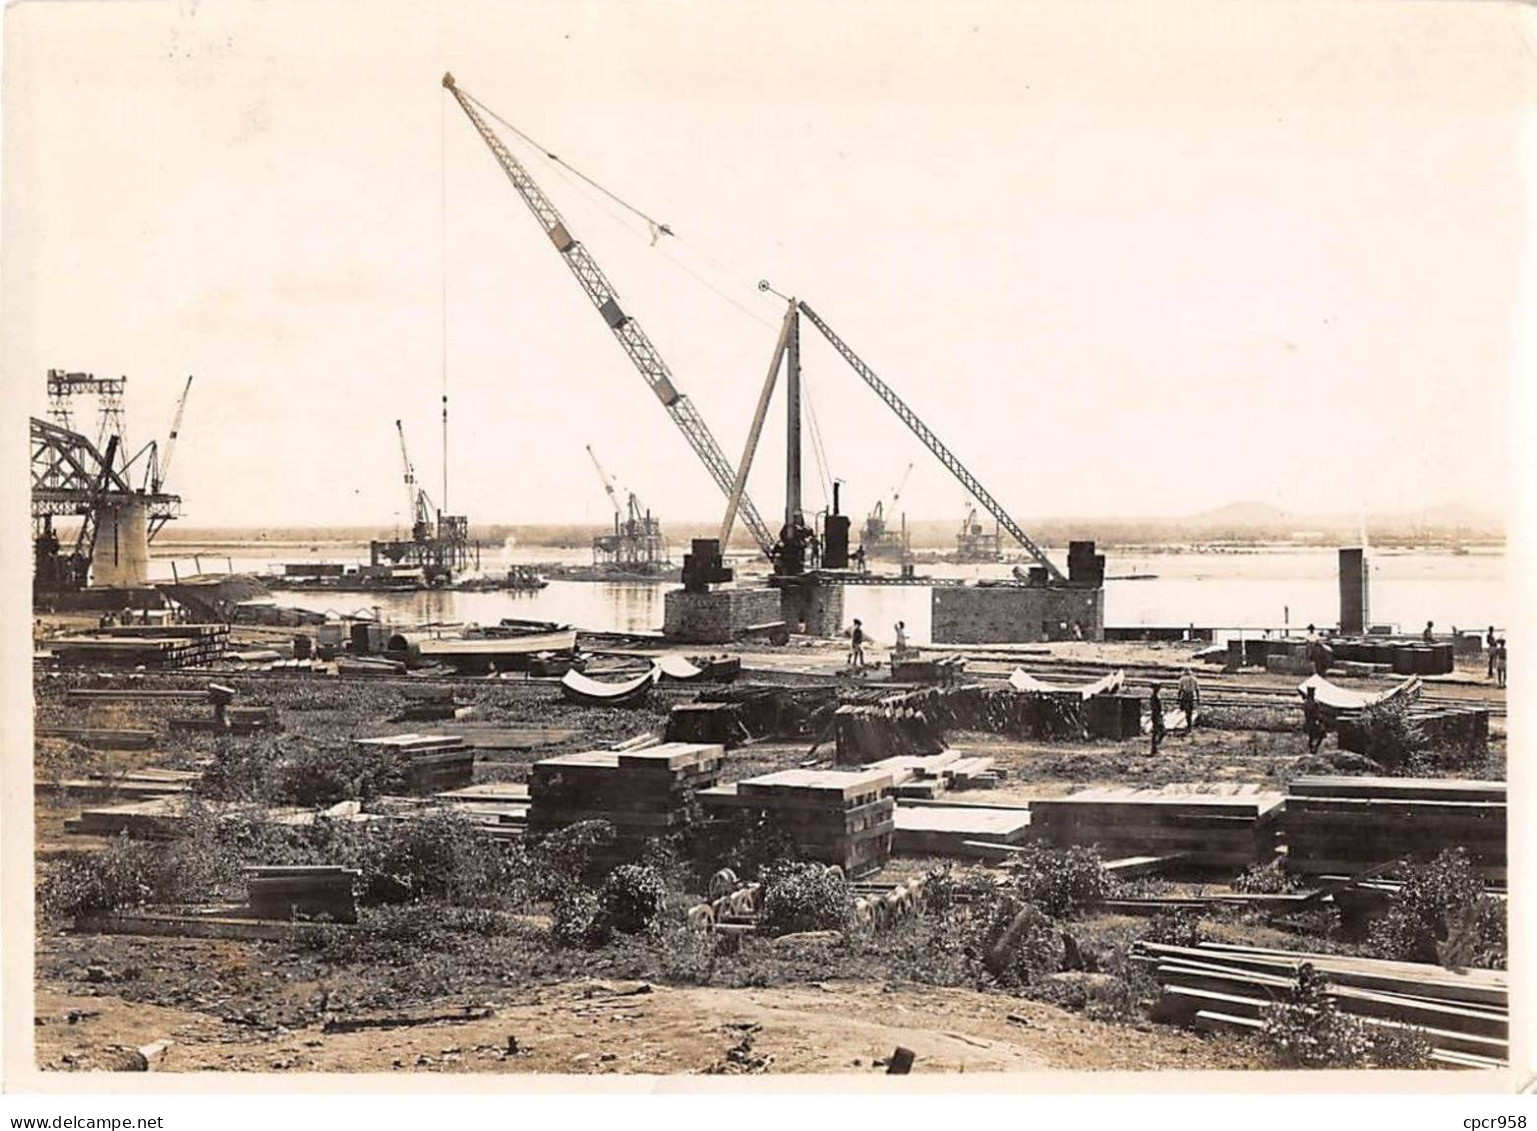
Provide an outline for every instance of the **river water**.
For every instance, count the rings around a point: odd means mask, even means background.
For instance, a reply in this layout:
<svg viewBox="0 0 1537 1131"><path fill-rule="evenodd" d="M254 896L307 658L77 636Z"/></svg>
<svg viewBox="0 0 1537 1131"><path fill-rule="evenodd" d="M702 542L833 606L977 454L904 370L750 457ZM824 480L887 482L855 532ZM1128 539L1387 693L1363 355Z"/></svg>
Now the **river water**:
<svg viewBox="0 0 1537 1131"><path fill-rule="evenodd" d="M1335 623L1338 618L1337 554L1331 550L1261 547L1225 550L1138 550L1108 554L1105 602L1107 626L1196 626L1246 630ZM376 607L392 622L494 623L504 617L549 620L594 630L655 631L663 624L664 592L676 585L555 581L536 592L439 592L376 594L275 591L279 603L320 611L346 613ZM1507 557L1499 551L1450 552L1370 550L1371 621L1417 633L1429 618L1440 632L1507 624ZM197 549L161 545L150 565L154 578L171 579L173 566L184 576L197 570L267 573L284 561L366 561L366 546L231 544ZM846 589L845 620L860 617L878 640L889 636L892 623L905 621L913 643L929 642L931 590L927 587L853 586ZM540 547L497 547L483 552L482 566L488 573L515 564L557 561L586 565L587 550ZM960 566L934 562L918 568L935 576L979 578L1008 576L1009 566L999 565ZM1155 575L1152 580L1114 580L1128 574ZM893 571L895 566L882 562L871 569Z"/></svg>

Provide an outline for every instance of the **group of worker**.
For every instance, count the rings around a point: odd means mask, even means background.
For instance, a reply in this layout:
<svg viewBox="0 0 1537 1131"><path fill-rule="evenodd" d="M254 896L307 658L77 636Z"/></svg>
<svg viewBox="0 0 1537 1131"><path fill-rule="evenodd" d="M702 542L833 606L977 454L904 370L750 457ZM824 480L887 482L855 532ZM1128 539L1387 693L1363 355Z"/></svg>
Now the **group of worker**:
<svg viewBox="0 0 1537 1131"><path fill-rule="evenodd" d="M854 618L850 635L850 649L846 664L852 670L861 671L866 668L865 646L868 641L868 637L863 628L861 619ZM910 651L904 621L897 621L894 626L894 640L891 659L895 661L906 658Z"/></svg>
<svg viewBox="0 0 1537 1131"><path fill-rule="evenodd" d="M1176 700L1178 708L1183 715L1185 735L1191 734L1200 706L1200 685L1189 667L1183 670L1176 684ZM1151 731L1150 755L1156 755L1167 730L1159 684L1155 682L1151 685L1149 703Z"/></svg>

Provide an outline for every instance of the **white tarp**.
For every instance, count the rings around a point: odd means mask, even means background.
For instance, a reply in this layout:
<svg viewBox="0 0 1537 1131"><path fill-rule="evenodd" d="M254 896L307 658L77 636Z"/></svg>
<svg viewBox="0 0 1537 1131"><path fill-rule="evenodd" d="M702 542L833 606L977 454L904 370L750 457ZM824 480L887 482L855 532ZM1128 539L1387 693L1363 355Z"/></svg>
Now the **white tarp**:
<svg viewBox="0 0 1537 1131"><path fill-rule="evenodd" d="M582 698L597 700L621 700L636 693L643 687L656 683L660 676L660 669L654 664L648 671L633 679L621 682L606 682L593 679L573 669L567 671L561 681L566 690Z"/></svg>
<svg viewBox="0 0 1537 1131"><path fill-rule="evenodd" d="M1403 696L1411 702L1417 699L1423 683L1418 676L1411 676L1390 689L1374 693L1358 691L1341 687L1316 674L1299 684L1298 695L1306 699L1307 690L1312 687L1318 704L1336 710L1358 710Z"/></svg>
<svg viewBox="0 0 1537 1131"><path fill-rule="evenodd" d="M1017 691L1034 693L1078 694L1084 701L1099 695L1117 691L1124 685L1124 671L1117 670L1092 683L1084 685L1068 685L1050 684L1037 679L1017 667L1010 676L1007 683Z"/></svg>
<svg viewBox="0 0 1537 1131"><path fill-rule="evenodd" d="M703 669L697 667L681 654L669 653L660 657L657 663L662 675L678 681L690 681L696 679L703 674Z"/></svg>

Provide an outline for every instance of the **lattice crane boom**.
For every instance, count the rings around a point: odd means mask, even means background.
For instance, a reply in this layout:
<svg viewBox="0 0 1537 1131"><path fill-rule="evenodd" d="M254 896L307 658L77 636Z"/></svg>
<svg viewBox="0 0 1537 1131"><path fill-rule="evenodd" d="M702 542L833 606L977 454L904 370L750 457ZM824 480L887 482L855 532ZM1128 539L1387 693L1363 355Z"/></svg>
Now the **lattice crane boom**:
<svg viewBox="0 0 1537 1131"><path fill-rule="evenodd" d="M478 102L458 88L451 74L444 74L443 85L451 93L568 266L644 380L668 412L720 489L730 498L737 473L691 401L677 389L667 365L636 321L624 313L616 292L584 245L572 236L560 213L477 110ZM742 496L737 511L766 555L771 551L775 541L751 500Z"/></svg>
<svg viewBox="0 0 1537 1131"><path fill-rule="evenodd" d="M799 307L845 360L971 494L1056 582L1066 583L1067 578L989 493L976 478L889 386L882 381L827 324L812 308L802 301Z"/></svg>
<svg viewBox="0 0 1537 1131"><path fill-rule="evenodd" d="M597 473L616 515L620 515L623 510L612 482L610 478L602 467L591 445L587 445L586 450Z"/></svg>

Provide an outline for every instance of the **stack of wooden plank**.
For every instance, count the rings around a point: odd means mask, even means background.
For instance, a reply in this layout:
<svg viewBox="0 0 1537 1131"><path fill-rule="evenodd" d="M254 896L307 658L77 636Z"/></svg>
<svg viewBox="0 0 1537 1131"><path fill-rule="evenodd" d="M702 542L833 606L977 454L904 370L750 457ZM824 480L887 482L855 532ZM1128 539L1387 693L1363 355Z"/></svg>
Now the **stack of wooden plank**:
<svg viewBox="0 0 1537 1131"><path fill-rule="evenodd" d="M1170 785L1160 790L1116 788L1086 790L1063 798L1039 799L1031 801L1032 835L1058 846L1098 846L1103 856L1184 853L1190 866L1240 869L1273 858L1277 820L1284 797L1278 793L1261 792L1256 786L1212 786Z"/></svg>
<svg viewBox="0 0 1537 1131"><path fill-rule="evenodd" d="M890 856L894 824L894 801L886 795L891 785L891 774L881 771L836 771L795 769L776 772L700 792L699 800L711 816L721 820L764 819L785 831L806 858L840 866L850 876L865 874L880 867Z"/></svg>
<svg viewBox="0 0 1537 1131"><path fill-rule="evenodd" d="M1409 708L1408 717L1410 722L1422 732L1430 746L1443 749L1453 748L1470 758L1487 752L1490 712L1487 708L1453 707L1434 708L1417 704ZM1367 734L1357 714L1342 714L1335 719L1335 727L1340 749L1361 754L1369 754Z"/></svg>
<svg viewBox="0 0 1537 1131"><path fill-rule="evenodd" d="M276 708L269 705L245 706L232 706L226 707L226 717L230 733L242 735L281 729Z"/></svg>
<svg viewBox="0 0 1537 1131"><path fill-rule="evenodd" d="M647 838L663 836L684 828L690 821L690 804L695 791L706 790L717 782L726 758L722 744L663 743L634 751L602 750L560 755L535 762L527 784L530 801L526 825L531 836L541 836L579 822L602 819L613 825L619 835L621 854L636 851Z"/></svg>
<svg viewBox="0 0 1537 1131"><path fill-rule="evenodd" d="M762 738L767 736L796 737L820 735L839 702L838 688L828 685L797 686L778 684L741 684L732 686L702 690L698 702L737 703L743 724L754 737Z"/></svg>
<svg viewBox="0 0 1537 1131"><path fill-rule="evenodd" d="M1434 1061L1456 1067L1499 1067L1508 1063L1509 996L1506 972L1480 969L1453 971L1436 966L1347 956L1297 952L1209 942L1193 948L1138 942L1133 957L1151 966L1162 989L1155 1017L1213 1032L1250 1032L1263 1027L1266 1009L1294 988L1302 964L1311 965L1324 979L1337 1008L1374 1026L1415 1028L1432 1044Z"/></svg>
<svg viewBox="0 0 1537 1131"><path fill-rule="evenodd" d="M142 800L82 810L80 816L64 821L65 832L110 837L126 834L137 839L173 839L183 836L190 816L187 795L182 792ZM317 816L316 811L297 807L272 807L263 811L262 818L266 823L299 826L313 824ZM203 802L201 811L216 819L248 811L246 806L231 802Z"/></svg>
<svg viewBox="0 0 1537 1131"><path fill-rule="evenodd" d="M1139 696L1124 694L1106 694L1093 697L1084 704L1089 737L1116 740L1122 740L1140 737L1143 700Z"/></svg>
<svg viewBox="0 0 1537 1131"><path fill-rule="evenodd" d="M82 799L88 798L101 799L118 798L144 800L188 793L201 776L201 772L151 768L116 773L96 773L83 778L67 779L51 782L38 779L35 784L38 790L54 790Z"/></svg>
<svg viewBox="0 0 1537 1131"><path fill-rule="evenodd" d="M1017 845L1028 838L1031 815L1026 807L939 804L923 805L898 802L894 816L895 831L892 846L893 854L908 856L948 856L996 861L1007 855L1006 846Z"/></svg>
<svg viewBox="0 0 1537 1131"><path fill-rule="evenodd" d="M432 721L461 718L470 713L473 709L470 705L462 704L456 699L454 689L451 685L429 685L404 689L406 703L393 721Z"/></svg>
<svg viewBox="0 0 1537 1131"><path fill-rule="evenodd" d="M35 730L35 737L67 739L89 747L102 749L139 750L150 748L156 737L154 731L138 729L122 729L59 727L54 728L40 727Z"/></svg>
<svg viewBox="0 0 1537 1131"><path fill-rule="evenodd" d="M254 917L261 919L287 920L324 918L337 923L357 923L356 884L361 874L359 870L329 865L291 865L287 866L256 866L247 869L247 903Z"/></svg>
<svg viewBox="0 0 1537 1131"><path fill-rule="evenodd" d="M898 755L864 765L865 770L886 772L892 776L891 796L898 798L932 799L950 789L991 788L996 785L999 777L992 758L963 756L959 751L948 750L931 756Z"/></svg>
<svg viewBox="0 0 1537 1131"><path fill-rule="evenodd" d="M158 669L176 669L215 662L225 653L228 639L228 626L216 624L158 626L144 625L112 626L91 634L57 638L49 642L49 648L61 664L72 666L97 665L120 667L144 667Z"/></svg>
<svg viewBox="0 0 1537 1131"><path fill-rule="evenodd" d="M466 786L473 780L475 752L461 737L448 735L434 737L409 733L397 735L355 740L360 745L373 749L394 751L402 755L404 764L404 788L413 793L434 792Z"/></svg>
<svg viewBox="0 0 1537 1131"><path fill-rule="evenodd" d="M959 656L934 656L924 657L915 653L891 661L892 679L896 682L949 685L957 682L966 670L966 658Z"/></svg>
<svg viewBox="0 0 1537 1131"><path fill-rule="evenodd" d="M937 754L946 749L942 733L921 710L907 706L882 703L873 705L859 704L843 704L834 713L836 744L835 761L841 765L860 765L891 756L913 755L924 756Z"/></svg>
<svg viewBox="0 0 1537 1131"><path fill-rule="evenodd" d="M1448 848L1462 846L1485 879L1504 881L1506 865L1506 783L1497 781L1319 776L1298 778L1289 784L1282 820L1288 870L1306 874L1340 873L1353 876L1372 867L1397 860L1428 860Z"/></svg>
<svg viewBox="0 0 1537 1131"><path fill-rule="evenodd" d="M742 721L740 703L696 702L675 705L670 709L665 731L665 740L669 742L699 743L720 745L728 749L740 744L748 733Z"/></svg>
<svg viewBox="0 0 1537 1131"><path fill-rule="evenodd" d="M485 833L495 840L516 840L521 838L527 826L530 801L528 786L522 783L504 782L486 782L435 794L435 800L447 804L449 808L473 821Z"/></svg>

